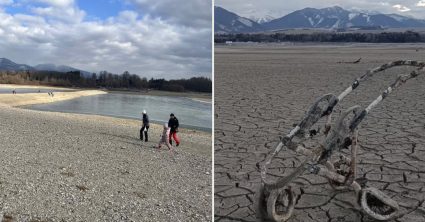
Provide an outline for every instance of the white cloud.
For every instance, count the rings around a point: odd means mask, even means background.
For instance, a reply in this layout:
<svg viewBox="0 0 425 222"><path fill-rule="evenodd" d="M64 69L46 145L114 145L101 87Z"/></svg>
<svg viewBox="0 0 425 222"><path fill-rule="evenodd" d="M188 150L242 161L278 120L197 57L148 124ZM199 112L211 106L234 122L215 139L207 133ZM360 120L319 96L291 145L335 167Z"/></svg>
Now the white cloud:
<svg viewBox="0 0 425 222"><path fill-rule="evenodd" d="M142 11L151 15L155 17L160 17L167 20L172 22L189 26L193 26L204 27L212 24L211 19L212 0L187 0L183 1L171 0L126 0L135 5Z"/></svg>
<svg viewBox="0 0 425 222"><path fill-rule="evenodd" d="M407 12L411 10L411 9L405 6L398 4L391 6L396 9L400 12Z"/></svg>
<svg viewBox="0 0 425 222"><path fill-rule="evenodd" d="M417 2L416 6L425 7L425 0L419 0L421 1Z"/></svg>
<svg viewBox="0 0 425 222"><path fill-rule="evenodd" d="M59 20L69 22L81 22L86 15L84 11L79 9L73 0L31 0L30 2L44 3L44 5L35 7L34 6L30 6L32 12L37 15L44 16L45 18Z"/></svg>
<svg viewBox="0 0 425 222"><path fill-rule="evenodd" d="M45 16L46 18L60 20L70 22L81 22L85 16L85 12L76 8L70 8L54 7L50 6L48 7L32 7L31 10L33 13L41 16Z"/></svg>
<svg viewBox="0 0 425 222"><path fill-rule="evenodd" d="M48 5L59 7L63 7L62 8L76 5L74 0L34 0L34 1L47 4Z"/></svg>
<svg viewBox="0 0 425 222"><path fill-rule="evenodd" d="M12 0L0 0L0 5L10 5L14 3L14 1Z"/></svg>
<svg viewBox="0 0 425 222"><path fill-rule="evenodd" d="M153 13L140 13L134 10L122 11L116 17L112 17L104 21L84 21L85 12L77 7L72 1L45 1L46 5L41 7L30 7L33 14L16 14L12 15L0 9L0 57L6 57L18 63L25 63L31 65L36 65L42 63L51 63L68 65L88 71L95 72L105 70L115 73L121 73L126 71L148 77L176 78L191 77L195 75L211 76L211 24L202 26L198 23L180 22L172 16L161 15L157 10ZM73 15L79 19L69 17Z"/></svg>

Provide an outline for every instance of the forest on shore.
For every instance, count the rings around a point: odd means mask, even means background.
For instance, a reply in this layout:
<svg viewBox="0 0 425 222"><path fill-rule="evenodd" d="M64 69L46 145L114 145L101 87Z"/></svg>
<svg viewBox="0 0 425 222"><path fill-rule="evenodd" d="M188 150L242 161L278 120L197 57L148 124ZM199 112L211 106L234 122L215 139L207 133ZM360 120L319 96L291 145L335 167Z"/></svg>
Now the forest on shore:
<svg viewBox="0 0 425 222"><path fill-rule="evenodd" d="M101 88L121 90L146 90L151 89L168 91L181 92L189 91L194 92L212 93L212 82L210 78L202 77L193 77L189 79L180 79L174 80L158 79L150 78L152 79L142 78L136 74L131 74L127 71L122 74L113 74L106 71L103 71L98 74L94 73L90 75L83 75L78 71L65 72L47 71L0 71L0 84L14 84L39 85L90 88Z"/></svg>
<svg viewBox="0 0 425 222"><path fill-rule="evenodd" d="M216 34L214 39L215 43L242 42L350 42L373 43L406 43L425 42L425 35L414 31L407 31L403 32L390 32L368 33L346 32L338 32L324 33L316 32L318 33L300 34L274 33L251 33L229 34Z"/></svg>

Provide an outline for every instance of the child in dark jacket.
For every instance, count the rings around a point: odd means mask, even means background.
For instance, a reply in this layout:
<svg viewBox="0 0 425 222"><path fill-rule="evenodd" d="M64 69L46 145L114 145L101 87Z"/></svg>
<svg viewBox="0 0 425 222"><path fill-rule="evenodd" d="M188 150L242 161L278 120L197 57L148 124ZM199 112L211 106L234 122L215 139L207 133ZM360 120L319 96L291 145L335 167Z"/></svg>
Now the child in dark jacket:
<svg viewBox="0 0 425 222"><path fill-rule="evenodd" d="M143 110L142 125L141 129L140 130L140 140L144 141L143 140L143 133L145 136L145 142L148 142L148 136L149 122L149 118L147 114L146 110Z"/></svg>

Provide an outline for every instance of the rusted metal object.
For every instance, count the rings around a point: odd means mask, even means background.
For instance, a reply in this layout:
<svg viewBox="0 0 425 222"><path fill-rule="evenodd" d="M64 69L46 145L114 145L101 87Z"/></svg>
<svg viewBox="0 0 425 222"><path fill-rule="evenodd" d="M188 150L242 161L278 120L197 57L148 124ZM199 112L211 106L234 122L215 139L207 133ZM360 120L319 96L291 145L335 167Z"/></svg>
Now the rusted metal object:
<svg viewBox="0 0 425 222"><path fill-rule="evenodd" d="M256 194L255 200L257 217L262 220L269 220L281 222L286 221L291 217L295 204L296 196L290 183L299 176L305 173L316 174L327 178L331 186L336 190L352 189L355 193L358 206L368 215L377 220L387 220L400 216L398 204L384 193L372 187L368 187L363 183L358 182L356 173L357 169L358 131L358 126L371 110L397 88L408 80L416 77L425 71L425 63L411 60L400 60L385 64L370 70L356 80L338 96L328 94L321 97L315 101L299 124L284 137L273 151L268 156L261 166L261 184ZM409 66L417 68L409 74L401 75L367 107L363 109L359 106L353 106L342 113L331 127L331 115L336 105L344 99L347 95L358 87L360 83L377 73L398 66ZM307 157L303 163L290 174L275 181L267 180L267 170L273 159L282 149L290 149ZM304 142L311 140L311 131L320 119L327 117L323 132L324 140L310 147L305 147ZM344 148L351 148L350 157L341 155L338 161L331 163L331 156Z"/></svg>

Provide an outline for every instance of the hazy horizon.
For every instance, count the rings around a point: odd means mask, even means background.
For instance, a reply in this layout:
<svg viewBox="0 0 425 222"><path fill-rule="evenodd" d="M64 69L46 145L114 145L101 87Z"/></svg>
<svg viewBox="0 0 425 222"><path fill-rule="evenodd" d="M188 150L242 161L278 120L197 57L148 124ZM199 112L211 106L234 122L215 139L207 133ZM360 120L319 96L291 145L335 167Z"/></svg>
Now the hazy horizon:
<svg viewBox="0 0 425 222"><path fill-rule="evenodd" d="M0 56L0 59L6 59L10 60L15 63L18 64L24 65L28 65L35 68L36 66L41 65L55 65L56 67L61 66L66 66L77 69L81 71L85 71L87 72L99 74L100 72L107 71L108 73L120 75L129 70L124 70L121 72L115 73L117 72L112 72L109 70L105 70L89 71L81 69L78 67L76 67L64 64L45 63L31 64L27 64L17 61L11 60L11 59L4 56ZM162 77L159 75L146 76L141 73L136 73L128 72L131 74L135 74L141 77L141 78L145 77L149 79L151 78L158 79L163 78L167 80L179 79L183 78L188 79L194 77L206 77L211 79L211 76L205 76L193 74L194 75L188 74L187 74L183 77Z"/></svg>

